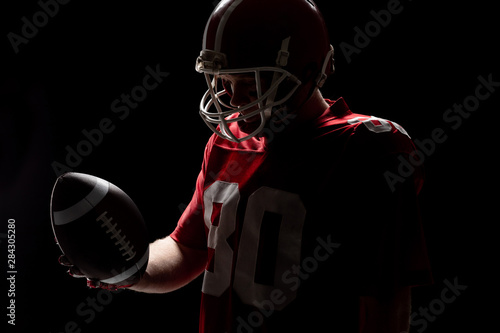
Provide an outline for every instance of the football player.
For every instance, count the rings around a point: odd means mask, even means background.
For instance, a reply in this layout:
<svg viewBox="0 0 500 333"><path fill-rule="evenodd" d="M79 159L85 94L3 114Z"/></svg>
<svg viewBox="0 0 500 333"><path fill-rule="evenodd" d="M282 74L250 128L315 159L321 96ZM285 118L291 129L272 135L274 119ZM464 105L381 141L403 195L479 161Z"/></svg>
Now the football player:
<svg viewBox="0 0 500 333"><path fill-rule="evenodd" d="M371 116L353 113L342 98L334 101L323 98L320 88L334 71L333 52L323 18L312 0L225 0L220 2L209 18L203 37L203 48L196 62L196 70L204 75L209 88L200 104L200 115L214 134L208 141L194 195L172 234L151 244L149 265L141 281L129 289L150 293L164 293L178 289L204 273L199 330L206 333L307 331L400 333L409 330L411 287L430 283L431 278L422 231L417 198L422 185L422 173L418 167L409 177L391 183L387 175L397 175L401 161L416 157L414 145L405 130L394 122Z"/></svg>

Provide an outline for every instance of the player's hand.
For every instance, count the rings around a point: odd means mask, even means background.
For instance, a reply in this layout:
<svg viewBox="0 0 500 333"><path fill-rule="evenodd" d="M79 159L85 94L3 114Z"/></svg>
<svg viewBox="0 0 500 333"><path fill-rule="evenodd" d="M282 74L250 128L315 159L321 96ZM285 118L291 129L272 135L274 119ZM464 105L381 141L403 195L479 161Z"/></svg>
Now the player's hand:
<svg viewBox="0 0 500 333"><path fill-rule="evenodd" d="M130 288L133 284L125 286L115 285L104 283L98 280L92 279L87 278L79 269L70 262L65 255L61 255L57 261L63 266L68 267L67 273L71 276L75 278L86 278L87 280L87 286L90 288L98 288L107 290L111 291L115 291L119 289Z"/></svg>

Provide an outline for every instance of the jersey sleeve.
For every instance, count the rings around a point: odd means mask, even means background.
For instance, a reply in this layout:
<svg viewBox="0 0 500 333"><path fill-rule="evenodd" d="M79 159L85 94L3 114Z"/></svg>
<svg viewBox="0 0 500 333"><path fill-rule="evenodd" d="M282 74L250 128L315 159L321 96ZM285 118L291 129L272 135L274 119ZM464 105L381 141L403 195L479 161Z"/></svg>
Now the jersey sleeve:
<svg viewBox="0 0 500 333"><path fill-rule="evenodd" d="M175 229L170 235L170 237L179 243L188 247L198 249L206 249L206 236L204 228L202 202L197 188L194 194L189 204L186 208L181 216ZM198 189L198 184L203 177L201 171L197 183L197 187Z"/></svg>
<svg viewBox="0 0 500 333"><path fill-rule="evenodd" d="M356 174L361 175L353 185L356 190L353 194L357 201L363 203L359 208L356 216L361 232L357 241L359 265L357 271L361 288L366 294L374 294L401 287L416 286L432 283L432 277L427 253L420 212L419 193L423 184L423 172L422 163L416 159L415 147L410 138L395 127L393 131L382 133L374 133L361 126L350 142L350 151L357 152L352 158L356 163ZM397 178L397 183L386 176L390 174Z"/></svg>
<svg viewBox="0 0 500 333"><path fill-rule="evenodd" d="M206 166L210 153L212 140L210 140L205 149L204 158L201 170L197 178L195 191L191 200L181 216L175 229L171 234L170 237L179 243L188 247L198 249L207 249L207 243L206 228L204 223L203 208L203 192L206 175Z"/></svg>

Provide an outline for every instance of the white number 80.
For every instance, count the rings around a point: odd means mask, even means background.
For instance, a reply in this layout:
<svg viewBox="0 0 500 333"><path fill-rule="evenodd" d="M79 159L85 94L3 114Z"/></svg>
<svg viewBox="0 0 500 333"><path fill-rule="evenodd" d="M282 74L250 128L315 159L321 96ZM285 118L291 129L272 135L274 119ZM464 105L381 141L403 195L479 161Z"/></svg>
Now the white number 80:
<svg viewBox="0 0 500 333"><path fill-rule="evenodd" d="M283 308L296 298L295 292L287 288L282 278L283 273L295 265L299 265L301 258L301 247L302 233L306 212L299 195L267 187L261 187L249 197L243 224L236 263L233 288L245 304L255 305L269 298L272 291L278 289L283 293L285 301L276 306L277 311ZM229 288L231 279L233 251L226 240L235 232L237 209L240 197L238 184L217 181L204 192L204 221L209 229L208 242L208 247L215 250L215 258L213 272L205 271L202 291L206 294L219 297ZM265 211L281 215L282 219L279 230L276 260L273 285L265 285L255 281L256 270L262 223ZM213 226L211 220L214 203L222 204L218 226Z"/></svg>

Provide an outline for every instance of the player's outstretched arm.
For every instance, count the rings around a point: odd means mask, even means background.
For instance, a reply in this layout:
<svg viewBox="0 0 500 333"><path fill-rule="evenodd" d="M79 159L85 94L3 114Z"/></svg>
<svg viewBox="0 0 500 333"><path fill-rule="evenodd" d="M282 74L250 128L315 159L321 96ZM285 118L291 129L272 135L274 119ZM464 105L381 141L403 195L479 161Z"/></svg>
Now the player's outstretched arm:
<svg viewBox="0 0 500 333"><path fill-rule="evenodd" d="M150 293L165 293L173 291L184 286L196 278L203 272L206 265L207 256L206 251L189 248L178 243L169 237L167 237L156 241L150 245L150 253L149 262L145 273L140 281L129 289L141 292Z"/></svg>

